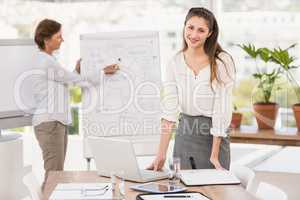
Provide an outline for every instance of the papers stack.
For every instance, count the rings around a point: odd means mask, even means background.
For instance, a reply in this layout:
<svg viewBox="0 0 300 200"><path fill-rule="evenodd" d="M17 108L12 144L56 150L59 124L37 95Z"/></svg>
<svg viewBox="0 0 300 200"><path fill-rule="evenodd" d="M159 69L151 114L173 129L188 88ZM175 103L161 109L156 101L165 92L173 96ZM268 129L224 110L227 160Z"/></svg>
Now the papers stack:
<svg viewBox="0 0 300 200"><path fill-rule="evenodd" d="M67 183L65 184L58 184L55 189L52 193L49 199L52 200L84 200L93 200L98 199L96 200L105 199L113 199L112 186L110 183Z"/></svg>

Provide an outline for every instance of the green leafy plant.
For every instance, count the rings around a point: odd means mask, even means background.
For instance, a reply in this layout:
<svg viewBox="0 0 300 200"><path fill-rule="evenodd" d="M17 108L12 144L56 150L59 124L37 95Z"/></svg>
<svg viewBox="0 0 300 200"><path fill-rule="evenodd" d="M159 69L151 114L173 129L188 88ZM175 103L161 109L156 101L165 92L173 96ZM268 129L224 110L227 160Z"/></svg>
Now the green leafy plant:
<svg viewBox="0 0 300 200"><path fill-rule="evenodd" d="M280 71L278 70L274 70L270 73L265 72L261 73L257 73L253 74L254 78L258 80L259 81L258 88L262 91L263 97L262 103L270 103L271 96L274 89L280 89L280 87L275 87L275 83L276 81L280 76Z"/></svg>
<svg viewBox="0 0 300 200"><path fill-rule="evenodd" d="M296 58L290 55L288 51L296 46L296 44L294 44L285 49L281 49L280 47L276 48L275 47L271 53L271 55L272 61L276 63L282 67L280 68L284 71L289 82L291 83L297 98L298 103L300 103L300 86L299 84L294 77L292 73L292 70L297 68L300 67L293 64L296 59Z"/></svg>
<svg viewBox="0 0 300 200"><path fill-rule="evenodd" d="M263 48L257 48L252 44L243 44L241 45L237 45L241 48L253 59L255 60L256 70L257 72L253 74L253 76L257 81L258 79L258 86L257 86L259 90L262 94L262 99L258 102L265 103L271 103L270 99L274 90L281 89L275 85L277 80L281 77L281 72L280 68L276 68L274 69L270 72L268 72L268 63L272 62L275 63L273 56L272 58L273 53L271 50L265 47ZM265 66L264 68L260 69L258 66L258 59L262 60L264 62Z"/></svg>

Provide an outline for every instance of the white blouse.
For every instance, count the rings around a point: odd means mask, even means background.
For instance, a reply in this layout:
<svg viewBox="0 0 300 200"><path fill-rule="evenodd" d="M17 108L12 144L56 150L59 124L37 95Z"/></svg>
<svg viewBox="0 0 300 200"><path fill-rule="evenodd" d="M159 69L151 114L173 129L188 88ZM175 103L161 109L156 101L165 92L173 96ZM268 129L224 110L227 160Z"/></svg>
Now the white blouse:
<svg viewBox="0 0 300 200"><path fill-rule="evenodd" d="M215 79L211 85L210 83L210 74L211 70L209 65L202 69L196 77L194 73L186 64L183 53L181 52L173 57L166 68L165 76L163 82L163 96L162 100L163 112L162 118L173 122L177 122L179 112L192 116L196 116L203 115L212 118L212 127L210 131L212 135L226 137L228 133L226 133L231 121L232 111L232 90L234 85L235 75L234 63L229 55L223 52L218 55L225 62L226 66L219 60L217 60L217 75L222 82L218 83Z"/></svg>
<svg viewBox="0 0 300 200"><path fill-rule="evenodd" d="M93 84L94 85L100 83L100 74L102 70L100 70L86 77L81 76L76 72L72 72L68 71L61 66L54 57L42 51L40 51L34 59L34 66L38 71L38 73L34 72L36 77L33 85L34 97L36 104L36 108L34 113L32 122L34 126L47 121L59 121L64 124L72 124L72 119L69 104L69 91L68 86L71 84L75 84L82 87L89 87Z"/></svg>

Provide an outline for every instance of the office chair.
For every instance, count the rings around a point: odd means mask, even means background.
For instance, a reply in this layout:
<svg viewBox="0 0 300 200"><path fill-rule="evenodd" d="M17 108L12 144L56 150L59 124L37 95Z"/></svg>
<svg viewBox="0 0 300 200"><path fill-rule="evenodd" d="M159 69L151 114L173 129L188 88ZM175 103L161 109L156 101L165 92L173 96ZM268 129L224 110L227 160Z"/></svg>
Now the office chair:
<svg viewBox="0 0 300 200"><path fill-rule="evenodd" d="M257 190L255 195L259 198L265 200L287 200L288 198L285 192L283 191L279 188L275 186L264 182L260 182L260 183Z"/></svg>
<svg viewBox="0 0 300 200"><path fill-rule="evenodd" d="M23 177L23 182L27 188L30 194L32 200L41 200L42 198L42 193L40 185L38 181L33 173L34 172L30 172Z"/></svg>
<svg viewBox="0 0 300 200"><path fill-rule="evenodd" d="M239 165L233 165L230 170L232 171L237 178L241 181L241 185L248 191L250 189L254 179L255 175L254 171L247 167Z"/></svg>

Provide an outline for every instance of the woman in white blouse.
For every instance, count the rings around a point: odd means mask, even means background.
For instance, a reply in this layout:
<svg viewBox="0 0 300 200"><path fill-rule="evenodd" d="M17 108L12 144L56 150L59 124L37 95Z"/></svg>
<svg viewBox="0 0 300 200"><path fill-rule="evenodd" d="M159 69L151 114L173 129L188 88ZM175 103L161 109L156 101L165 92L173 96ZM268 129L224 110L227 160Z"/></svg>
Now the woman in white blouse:
<svg viewBox="0 0 300 200"><path fill-rule="evenodd" d="M174 150L174 157L179 157L181 161L181 168L184 169L206 168L229 169L230 163L230 148L228 132L228 128L231 120L232 110L231 96L235 77L235 68L231 56L222 49L217 40L219 31L217 22L213 14L208 10L204 8L191 8L188 13L185 20L183 37L184 40L183 49L173 57L166 68L164 80L164 97L162 101L164 109L161 124L161 135L159 148L155 159L148 169L159 170L164 166L167 150L174 126L178 121L178 127L176 131Z"/></svg>
<svg viewBox="0 0 300 200"><path fill-rule="evenodd" d="M63 39L61 29L61 24L53 20L47 19L43 19L38 25L35 31L35 42L40 50L34 59L35 65L41 72L37 79L33 89L36 102L36 109L33 118L33 123L36 137L42 150L44 163L45 175L44 182L42 186L42 190L49 171L56 170L63 170L67 146L67 140L68 136L67 129L67 125L71 125L72 121L69 104L69 92L68 87L71 83L83 87L91 86L91 84L98 84L102 71L99 66L98 71L85 77L80 75L80 61L77 62L74 72L67 71L61 66L53 55L54 51L59 49ZM106 74L113 74L120 68L116 65L111 65L104 68L103 71Z"/></svg>

